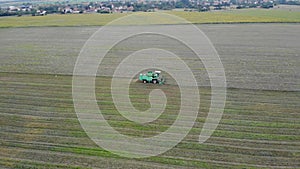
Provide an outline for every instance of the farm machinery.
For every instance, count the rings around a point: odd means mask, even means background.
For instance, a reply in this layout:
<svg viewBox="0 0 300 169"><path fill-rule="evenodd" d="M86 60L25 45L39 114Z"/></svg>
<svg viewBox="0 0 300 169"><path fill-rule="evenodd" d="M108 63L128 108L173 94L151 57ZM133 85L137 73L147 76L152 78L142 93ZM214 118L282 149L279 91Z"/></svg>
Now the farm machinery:
<svg viewBox="0 0 300 169"><path fill-rule="evenodd" d="M161 71L149 71L145 74L140 74L139 76L139 80L143 82L144 83L162 84L164 84L165 79L162 77L161 72Z"/></svg>

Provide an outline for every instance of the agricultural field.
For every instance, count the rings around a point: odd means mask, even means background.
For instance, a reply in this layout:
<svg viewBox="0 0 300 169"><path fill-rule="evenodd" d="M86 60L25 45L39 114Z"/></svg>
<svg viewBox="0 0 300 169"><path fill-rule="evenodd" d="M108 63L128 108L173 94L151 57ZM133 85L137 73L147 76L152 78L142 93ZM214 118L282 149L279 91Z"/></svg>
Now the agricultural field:
<svg viewBox="0 0 300 169"><path fill-rule="evenodd" d="M262 168L276 167L281 168L298 168L299 164L299 92L265 91L255 90L229 89L227 97L225 112L221 122L211 138L203 144L198 144L197 139L205 118L209 103L209 89L201 87L201 109L195 125L186 138L179 144L169 151L159 156L142 159L129 159L119 157L100 148L91 141L82 129L74 112L71 91L71 76L62 76L31 74L1 73L1 166L11 168L26 168L35 167L58 168L94 167L105 168L136 168L177 168L194 167L217 168L243 168L247 167ZM110 78L97 78L96 83L101 84L97 89L98 104L103 110L104 116L115 129L128 135L141 137L150 136L165 130L170 124L172 113L178 109L172 105L167 110L166 115L156 122L145 126L140 126L129 122L120 117L114 108L109 94L110 90ZM135 90L131 95L133 101L140 102L145 99L143 85L139 83L131 85ZM176 98L175 86L161 86L170 98ZM148 85L148 89L154 89L153 85ZM172 103L176 105L177 100L173 99Z"/></svg>
<svg viewBox="0 0 300 169"><path fill-rule="evenodd" d="M279 23L277 22L286 23L300 23L300 10L294 10L291 11L287 10L278 10L274 9L270 10L260 9L246 9L244 10L231 10L201 13L199 12L168 11L166 13L172 14L183 18L191 22L196 24L211 23L256 23ZM49 26L55 26L53 27L62 26L102 26L110 22L115 19L122 17L122 16L131 15L132 13L117 13L113 14L87 14L65 15L54 14L41 17L24 16L22 17L0 17L0 27L26 27ZM158 19L160 24L173 24L168 22L162 21ZM145 13L141 12L141 14L151 16L151 13Z"/></svg>
<svg viewBox="0 0 300 169"><path fill-rule="evenodd" d="M198 138L208 113L211 99L211 90L205 69L201 63L190 59L191 53L184 52L182 59L186 61L196 75L199 86L201 100L199 112L195 123L191 131L180 143L170 150L157 156L139 159L133 159L121 157L99 147L89 138L82 128L77 118L72 97L72 74L76 60L82 47L87 40L99 27L93 26L65 27L77 25L77 21L67 25L70 21L63 22L62 27L52 27L51 22L46 27L39 22L34 21L38 27L27 27L23 22L21 16L20 25L4 26L0 30L0 164L0 168L300 168L300 147L300 57L300 25L296 23L272 23L264 24L260 23L236 24L205 24L197 25L207 36L211 41L219 54L225 70L228 85L226 103L223 116L220 123L214 133L205 143L199 144ZM145 39L156 44L160 40L155 37L140 37L129 39L127 43L115 47L114 51L120 51L119 56L113 53L104 59L98 70L96 81L96 96L98 105L109 124L122 134L138 137L150 137L166 130L174 121L179 110L180 95L178 87L172 78L167 75L167 81L165 85L142 84L133 80L130 86L130 98L136 108L142 110L149 108L148 95L154 89L162 89L168 98L168 104L165 111L159 119L145 125L141 125L127 120L119 114L114 105L111 94L111 74L118 63L131 48L142 49ZM174 48L174 44L170 41L162 47L174 50L183 50ZM173 25L175 30L177 25Z"/></svg>
<svg viewBox="0 0 300 169"><path fill-rule="evenodd" d="M198 26L211 40L219 54L226 72L227 86L233 88L278 90L299 91L299 64L299 36L300 24L281 24L242 24L200 25ZM1 55L0 70L2 72L32 73L72 75L75 63L82 46L93 33L98 30L98 27L38 27L36 28L2 28L0 34L1 39L0 46ZM110 56L113 58L104 59L102 68L97 73L102 76L107 76L113 73L114 67L119 62L113 62L121 56ZM144 39L131 39L131 45ZM205 86L209 85L205 78L200 82ZM192 69L198 69L205 68L198 65ZM171 42L164 47L171 49ZM142 44L138 45L133 48L143 48ZM181 56L187 60L190 56ZM178 50L173 47L173 51ZM205 73L200 75L205 76Z"/></svg>

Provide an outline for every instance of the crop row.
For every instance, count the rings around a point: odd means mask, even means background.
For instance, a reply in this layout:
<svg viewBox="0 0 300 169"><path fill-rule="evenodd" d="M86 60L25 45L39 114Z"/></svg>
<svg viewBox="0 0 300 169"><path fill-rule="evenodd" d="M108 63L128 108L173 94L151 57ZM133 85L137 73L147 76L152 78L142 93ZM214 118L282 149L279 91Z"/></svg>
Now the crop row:
<svg viewBox="0 0 300 169"><path fill-rule="evenodd" d="M79 124L74 111L71 92L71 76L40 75L25 74L1 73L1 80L0 117L1 129L0 140L1 158L0 165L17 167L20 165L25 167L33 165L37 166L62 167L66 164L74 163L73 167L99 167L100 163L90 163L98 159L107 160L106 166L114 166L114 161L121 160L123 164L130 166L135 164L148 168L151 164L164 166L168 163L174 167L211 167L215 168L234 167L238 168L249 167L277 167L282 168L299 166L298 158L300 154L298 141L300 137L299 128L299 117L298 92L263 91L234 89L228 89L227 100L223 117L217 129L209 140L203 144L199 144L197 140L206 116L210 100L210 88L199 88L202 95L202 107L194 127L181 143L169 151L156 157L132 160L125 159L110 153L96 146L87 136ZM161 86L147 85L148 90L144 90L144 84L133 82L131 86L135 89L131 94L132 102L139 102L136 106L141 107L149 105L147 99L149 91L156 88L160 88L166 92L171 104L159 119L147 125L139 125L129 121L119 115L114 107L110 93L110 78L99 77L99 84L96 89L98 102L103 114L111 126L121 133L136 137L149 137L165 131L172 123L176 117L178 109L176 105L179 100L177 92L171 92L178 87L170 85ZM284 97L288 99L281 102L275 97ZM112 137L112 142L119 141L113 139L113 135L106 137Z"/></svg>

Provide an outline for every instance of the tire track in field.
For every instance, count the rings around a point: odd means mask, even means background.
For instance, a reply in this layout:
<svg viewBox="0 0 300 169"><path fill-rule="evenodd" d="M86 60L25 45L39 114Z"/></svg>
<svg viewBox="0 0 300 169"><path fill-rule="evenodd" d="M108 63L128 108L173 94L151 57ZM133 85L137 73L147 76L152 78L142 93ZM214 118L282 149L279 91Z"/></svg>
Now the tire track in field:
<svg viewBox="0 0 300 169"><path fill-rule="evenodd" d="M240 153L235 153L231 152L230 154L234 154L247 155L247 153L243 153L243 151L247 151L246 152L251 149L252 153L256 153L256 150L262 151L266 151L274 155L276 154L273 153L278 153L282 155L276 155L276 158L280 158L281 157L285 158L289 157L283 153L288 153L291 155L295 153L299 153L300 151L299 151L292 149L284 149L264 148L256 148L246 147L245 145L241 146L232 145L234 146L232 146L224 143L218 144L212 143L214 144L205 144L205 146L219 146L220 150L224 148L228 149L229 151L232 147L233 148L239 149ZM201 147L203 146L197 144L196 140L186 140L182 142L183 145L179 144L178 148L181 148L177 150L185 151L189 151L187 152L192 153L191 151L197 151L195 152L199 151L193 149L197 147ZM67 144L58 144L54 142L52 143L45 143L41 142L42 140L41 141L28 143L28 142L19 141L18 143L20 143L28 145L35 144L32 146L37 146L37 145L49 147L48 146L52 147L55 146L65 146L69 147L70 146L75 146L76 148L77 142L75 145L75 143L71 145ZM46 135L36 135L36 137L45 137L50 138L51 141L51 137L54 138L59 139L57 138L64 139L69 139L70 141L76 139L73 137L64 136L60 136L54 135L56 136ZM222 153L222 151L217 150L219 148L215 147L214 149L198 149L202 151L206 151L210 152L211 151L215 153ZM193 148L190 147L194 145L198 145ZM278 142L278 144L283 144L282 142ZM262 155L257 154L257 158L258 157ZM12 141L6 141L8 142L15 143ZM21 134L14 134L17 135L23 135ZM13 137L9 139L13 140ZM288 144L292 144L290 141ZM2 133L2 135L5 134L6 133ZM12 134L14 133L9 133Z"/></svg>
<svg viewBox="0 0 300 169"><path fill-rule="evenodd" d="M264 134L265 131L261 133L259 129L263 129L267 131L269 130L273 131L277 131L275 132L268 132L268 134L275 136L284 136L282 135L289 136L295 136L299 135L299 131L297 131L293 125L293 128L271 127L265 127L249 126L245 125L245 126L235 124L233 125L228 125L221 123L217 131L221 131L226 130L224 131L242 132L246 134L248 133L255 134ZM21 117L25 119L33 119L36 121L31 123L31 126L28 124L29 125L24 127L28 127L35 126L39 125L40 130L44 129L43 130L49 129L50 125L54 123L57 121L66 120L70 120L70 118L52 117L46 117L35 115L13 115L8 113L4 113L1 115L14 116ZM200 131L201 127L200 125L199 128L195 126L194 127L191 132L195 133ZM124 121L122 122L126 122L126 120L110 120L110 122L118 123ZM164 128L170 127L167 125L161 124L160 126ZM283 128L286 131L288 131L288 133L282 133ZM73 121L76 121L76 118L72 118ZM168 120L166 119L162 119L163 121ZM238 130L236 127L238 127L239 126ZM17 122L19 121L15 121L13 122ZM37 130L39 129L35 129L33 130ZM169 124L172 124L172 120L171 123ZM115 127L118 128L118 126ZM254 129L256 130L251 130Z"/></svg>
<svg viewBox="0 0 300 169"><path fill-rule="evenodd" d="M58 138L63 138L61 137L55 137ZM71 140L73 139L72 137ZM281 142L280 144L282 144Z"/></svg>
<svg viewBox="0 0 300 169"><path fill-rule="evenodd" d="M195 162L208 162L216 164L228 165L230 166L241 165L246 166L257 167L262 168L260 167L269 168L294 168L293 166L275 165L270 165L256 164L250 163L232 162L226 161L214 160L204 159L200 157L198 158L193 158L177 156L176 157L172 156L165 155L161 155L160 157L170 159L174 159L174 160L178 159L186 161ZM106 157L100 157L98 156L96 157L92 155L85 156L87 155L78 154L73 152L67 152L61 151L63 152L55 151L48 151L37 149L28 149L20 147L22 148L24 153L29 154L43 154L43 156L55 155L62 156L67 156L71 158L69 159L76 158L83 158L88 159L92 158L98 160L102 158L108 158ZM225 155L231 155L231 153L215 153L213 154L218 154L222 156ZM147 162L146 163L152 164L151 161L153 160L149 159L146 159ZM145 165L145 161L141 162L139 163ZM54 164L62 164L60 163L54 162ZM286 158L281 158L284 159L288 159ZM26 159L29 157L25 158Z"/></svg>
<svg viewBox="0 0 300 169"><path fill-rule="evenodd" d="M33 156L48 157L46 158L41 158L37 160L30 159L30 157L20 158L17 156L12 158L7 154L0 154L5 156L6 159L10 159L14 161L23 161L30 162L38 164L47 165L49 164L54 166L56 165L68 168L71 164L71 169L72 167L105 168L119 168L123 166L127 168L134 168L139 167L152 169L153 168L182 168L182 167L174 165L167 164L163 164L149 161L127 160L116 157L115 158L95 156L91 155L85 155L68 152L50 151L31 149L19 148L26 154L32 154L29 156ZM60 163L55 159L61 159ZM81 163L83 159L86 162Z"/></svg>
<svg viewBox="0 0 300 169"><path fill-rule="evenodd" d="M40 149L30 143L42 142L47 143L63 143L63 145L68 145L68 142L74 142L73 145L76 146L82 145L81 141L84 141L83 137L84 136L73 136L63 133L63 137L56 134L52 135L46 133L47 129L51 129L52 125L59 122L62 120L76 120L76 118L61 117L44 117L44 114L36 112L31 115L22 112L26 111L29 112L33 110L26 108L35 107L45 107L52 108L58 114L62 112L58 109L68 106L73 107L69 103L64 105L48 103L49 100L55 101L55 97L50 97L42 95L49 92L48 90L54 90L61 87L59 86L55 87L55 83L53 83L49 86L31 83L26 86L26 81L19 85L25 87L24 90L31 88L34 92L35 88L40 89L37 87L42 86L43 90L37 90L42 96L35 96L31 97L30 93L19 94L15 95L15 102L6 102L7 95L4 96L4 100L0 100L0 105L9 104L6 108L19 106L15 114L5 113L6 109L0 109L4 117L13 117L9 122L19 124L19 127L24 127L24 132L16 134L12 132L2 132L3 136L7 135L7 138L18 140L24 140L24 143L34 147L25 150L21 149L23 151L14 155L18 156L22 158L27 158L24 156L31 154L29 150ZM183 152L187 153L187 156L162 156L162 159L181 160L187 162L195 160L195 165L198 165L198 162L202 163L204 161L214 164L218 164L226 166L234 166L238 165L255 166L253 162L247 160L248 157L246 153L227 153L216 149L214 150L193 148L189 149L183 146L181 149L173 149L175 153ZM227 148L226 145L222 145L222 142L216 143L212 142L214 138L223 139L222 137L213 137L210 147L219 146L219 148L226 147L224 148L240 149L241 151L245 151L249 150L249 145L248 147L243 143L247 142L247 139L240 139L240 145L229 145ZM210 154L217 157L214 161L205 156L197 161L197 158L190 158L189 154L193 155L195 153ZM280 156L275 156L274 158L270 156L271 159L277 160L277 162L272 164L260 165L261 166L279 167L275 164L281 164L287 157L280 158ZM245 159L242 163L237 163L234 158L230 160L225 160L220 157L223 155L230 157L242 156L240 157ZM192 143L197 135L197 132L193 131L186 139L186 143ZM270 148L254 149L253 151L270 151L285 152L283 151L278 151L269 147ZM271 118L270 121L279 120L290 121L291 119L284 117L280 118ZM286 141L286 145L297 147L297 143ZM77 157L78 154L71 151L63 151L62 154L66 154L70 153ZM226 135L223 140L227 139L228 142L232 143L237 140L233 138L226 138ZM283 144L284 142L277 140L269 143L275 144ZM254 146L261 141L257 139L253 139ZM47 144L39 148L46 149L48 151L49 146ZM287 149L285 153L294 153L293 149ZM247 118L247 116L237 115L237 119L243 118ZM123 122L119 120L113 121L114 117L110 121L117 123ZM24 103L29 99L30 99L28 107ZM57 95L58 99L66 95ZM239 125L232 124L232 127L238 127ZM261 116L250 116L249 117L258 118ZM264 159L257 155L253 157ZM61 91L68 90L68 87L67 87ZM266 122L263 118L260 122ZM18 92L16 89L12 94ZM163 164L160 162L155 162L158 164ZM42 79L44 76L38 76ZM34 103L40 101L43 103ZM74 123L70 125L74 127ZM195 128L195 130L199 130L199 128ZM263 112L261 117L264 117ZM28 137L28 140L23 138ZM41 154L36 152L36 155ZM245 126L249 125L247 122ZM45 151L42 149L41 153ZM85 155L89 156L89 154L83 154ZM244 103L247 103L245 99ZM236 117L233 114L232 117ZM168 127L163 125L162 127ZM263 142L268 143L268 141ZM13 148L13 146L8 148ZM145 161L140 162L144 163ZM5 124L7 123L1 122ZM200 126L201 122L199 122Z"/></svg>

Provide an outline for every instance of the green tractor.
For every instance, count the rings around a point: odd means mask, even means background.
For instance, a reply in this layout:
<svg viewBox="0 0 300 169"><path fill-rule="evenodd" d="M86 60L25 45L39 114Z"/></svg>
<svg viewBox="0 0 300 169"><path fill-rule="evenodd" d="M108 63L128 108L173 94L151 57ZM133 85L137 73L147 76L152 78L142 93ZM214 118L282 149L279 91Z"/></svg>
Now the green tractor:
<svg viewBox="0 0 300 169"><path fill-rule="evenodd" d="M161 71L148 71L148 73L144 74L140 74L139 76L139 80L143 82L144 83L162 84L164 84L164 79L161 75Z"/></svg>

